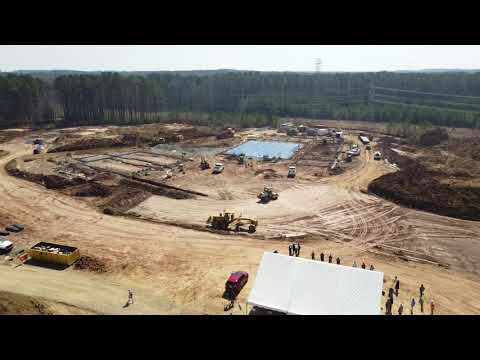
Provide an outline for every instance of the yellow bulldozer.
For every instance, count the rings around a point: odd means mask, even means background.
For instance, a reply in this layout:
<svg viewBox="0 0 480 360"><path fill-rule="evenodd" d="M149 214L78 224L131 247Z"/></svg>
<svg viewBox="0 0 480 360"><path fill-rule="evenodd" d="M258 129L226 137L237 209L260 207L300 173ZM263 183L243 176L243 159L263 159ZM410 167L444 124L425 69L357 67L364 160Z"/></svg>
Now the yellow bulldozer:
<svg viewBox="0 0 480 360"><path fill-rule="evenodd" d="M207 227L216 230L243 232L254 233L258 224L258 221L253 219L245 218L240 215L239 217L235 217L234 213L225 211L217 216L210 216L207 221Z"/></svg>

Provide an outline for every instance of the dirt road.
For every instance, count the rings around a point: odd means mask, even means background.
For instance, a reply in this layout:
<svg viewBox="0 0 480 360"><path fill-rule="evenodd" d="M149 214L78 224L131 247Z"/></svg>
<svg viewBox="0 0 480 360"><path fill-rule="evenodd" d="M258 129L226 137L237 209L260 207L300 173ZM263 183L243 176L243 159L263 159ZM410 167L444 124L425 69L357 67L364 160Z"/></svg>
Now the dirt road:
<svg viewBox="0 0 480 360"><path fill-rule="evenodd" d="M10 154L0 160L0 225L17 222L27 225L25 232L10 236L16 247L28 247L39 241L59 242L79 247L82 253L97 257L107 263L109 271L104 275L93 275L73 270L59 271L24 266L15 269L0 265L2 289L64 302L99 313L223 313L224 301L221 297L226 276L233 270L247 270L253 279L263 252L276 249L285 254L288 245L286 241L266 240L237 236L226 236L102 214L78 200L6 174L4 166L9 160L32 152L31 146L18 139L1 146ZM239 210L255 212L265 223L266 233L304 230L312 234L311 238L303 241L303 256L308 257L311 250L335 253L346 263L364 259L386 274L387 280L397 274L405 284L400 296L405 302L416 293L421 280L435 299L440 314L480 313L480 287L478 280L480 257L478 242L480 224L442 217L402 208L383 200L360 192L371 178L384 171L382 164L372 161L368 155L361 155L356 170L312 184L302 183L286 189L276 203L263 206L252 200L236 200ZM209 200L192 200L184 207L178 207L183 202L160 197L164 216L185 216L205 220L204 213L213 210L218 211L218 205ZM439 262L452 263L451 269L417 262L400 260L384 249L375 253L367 252L379 243L434 255ZM130 308L122 309L128 287L133 287L141 300ZM240 303L244 304L253 283L249 282L239 298ZM234 314L244 311L236 308Z"/></svg>

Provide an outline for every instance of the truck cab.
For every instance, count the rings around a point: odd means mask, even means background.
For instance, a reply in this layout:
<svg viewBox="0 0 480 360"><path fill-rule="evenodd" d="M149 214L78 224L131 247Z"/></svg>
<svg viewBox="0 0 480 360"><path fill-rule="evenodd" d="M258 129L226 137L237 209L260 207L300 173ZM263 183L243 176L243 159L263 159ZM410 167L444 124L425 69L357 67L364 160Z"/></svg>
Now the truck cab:
<svg viewBox="0 0 480 360"><path fill-rule="evenodd" d="M221 163L216 163L213 169L212 173L215 174L219 174L219 173L223 172L224 168L224 165Z"/></svg>
<svg viewBox="0 0 480 360"><path fill-rule="evenodd" d="M0 254L5 254L11 251L13 247L13 243L5 239L0 237Z"/></svg>
<svg viewBox="0 0 480 360"><path fill-rule="evenodd" d="M248 281L248 277L249 277L248 273L243 271L237 271L232 273L231 273L225 285L225 292L231 296L233 298L235 298L240 292Z"/></svg>
<svg viewBox="0 0 480 360"><path fill-rule="evenodd" d="M289 166L288 170L288 174L287 177L290 178L294 178L296 175L296 167L294 166Z"/></svg>

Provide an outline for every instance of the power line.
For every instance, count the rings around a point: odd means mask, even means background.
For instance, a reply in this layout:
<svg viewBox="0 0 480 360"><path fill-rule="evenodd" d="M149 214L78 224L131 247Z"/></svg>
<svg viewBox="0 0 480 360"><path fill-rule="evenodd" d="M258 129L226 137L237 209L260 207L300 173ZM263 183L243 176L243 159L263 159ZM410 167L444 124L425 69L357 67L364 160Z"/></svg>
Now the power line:
<svg viewBox="0 0 480 360"><path fill-rule="evenodd" d="M480 111L475 111L463 110L446 108L436 107L424 105L420 105L403 103L390 101L383 101L372 98L370 101L374 103L388 104L404 106L409 107L424 108L431 109L439 111L443 111L460 112L478 114L479 112Z"/></svg>
<svg viewBox="0 0 480 360"><path fill-rule="evenodd" d="M480 107L480 104L464 103L458 103L446 101L438 100L430 100L430 102L440 103L443 104L457 106L465 106L476 107ZM410 100L403 97L395 96L380 94L376 93L375 97L390 98L406 101L404 100Z"/></svg>
<svg viewBox="0 0 480 360"><path fill-rule="evenodd" d="M421 94L438 96L442 96L446 97L446 96L450 97L467 98L476 99L480 99L480 97L472 96L455 95L451 94L437 93L425 92L410 90L396 89L392 88L380 87L374 87L374 89L388 90L393 91L411 93Z"/></svg>

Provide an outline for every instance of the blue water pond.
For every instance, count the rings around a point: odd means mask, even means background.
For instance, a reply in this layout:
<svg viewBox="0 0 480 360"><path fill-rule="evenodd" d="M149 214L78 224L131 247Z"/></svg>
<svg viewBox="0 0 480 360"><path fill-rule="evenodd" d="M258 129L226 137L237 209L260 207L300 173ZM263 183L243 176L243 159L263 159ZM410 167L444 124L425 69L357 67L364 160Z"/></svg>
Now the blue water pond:
<svg viewBox="0 0 480 360"><path fill-rule="evenodd" d="M270 158L274 158L289 159L300 149L302 145L297 143L284 142L266 141L249 141L227 151L226 154L233 155L237 156L243 154L248 157L258 158L262 158L267 155Z"/></svg>

